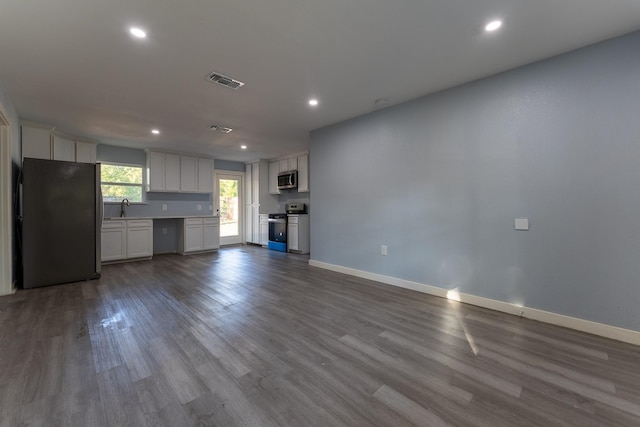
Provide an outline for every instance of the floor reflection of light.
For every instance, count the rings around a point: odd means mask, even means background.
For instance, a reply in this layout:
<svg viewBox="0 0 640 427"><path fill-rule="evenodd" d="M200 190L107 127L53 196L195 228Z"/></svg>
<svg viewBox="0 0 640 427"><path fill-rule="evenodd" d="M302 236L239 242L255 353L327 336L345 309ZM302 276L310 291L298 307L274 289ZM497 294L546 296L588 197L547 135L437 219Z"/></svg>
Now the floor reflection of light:
<svg viewBox="0 0 640 427"><path fill-rule="evenodd" d="M450 306L452 309L456 318L465 335L465 337L473 353L477 356L479 352L479 349L474 340L471 334L467 329L464 323L463 318L459 310L459 304L451 304ZM462 301L457 287L453 289L448 291L446 295L449 300L458 302Z"/></svg>
<svg viewBox="0 0 640 427"><path fill-rule="evenodd" d="M460 295L456 288L453 290L449 290L446 295L447 299L456 301L460 301Z"/></svg>
<svg viewBox="0 0 640 427"><path fill-rule="evenodd" d="M118 311L118 312L111 316L103 319L99 323L105 328L110 327L114 325L123 320L124 320L124 316L121 311Z"/></svg>

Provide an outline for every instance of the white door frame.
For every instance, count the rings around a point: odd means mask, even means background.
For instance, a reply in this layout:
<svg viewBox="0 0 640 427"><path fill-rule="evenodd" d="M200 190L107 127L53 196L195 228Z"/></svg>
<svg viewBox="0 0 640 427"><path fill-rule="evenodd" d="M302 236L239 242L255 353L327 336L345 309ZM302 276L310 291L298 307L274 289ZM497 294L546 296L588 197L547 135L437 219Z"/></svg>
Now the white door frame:
<svg viewBox="0 0 640 427"><path fill-rule="evenodd" d="M13 268L12 257L13 245L12 222L12 202L11 198L13 185L12 178L12 168L10 128L10 124L2 110L0 108L0 295L6 295L15 292L15 288L13 282Z"/></svg>
<svg viewBox="0 0 640 427"><path fill-rule="evenodd" d="M218 215L220 212L220 205L219 182L220 178L228 177L239 180L238 191L238 242L226 243L224 244L241 244L244 240L243 232L244 234L244 185L245 173L237 171L225 171L221 170L215 172L215 188L214 201ZM223 245L221 236L220 244ZM220 225L220 230L222 230L222 225Z"/></svg>

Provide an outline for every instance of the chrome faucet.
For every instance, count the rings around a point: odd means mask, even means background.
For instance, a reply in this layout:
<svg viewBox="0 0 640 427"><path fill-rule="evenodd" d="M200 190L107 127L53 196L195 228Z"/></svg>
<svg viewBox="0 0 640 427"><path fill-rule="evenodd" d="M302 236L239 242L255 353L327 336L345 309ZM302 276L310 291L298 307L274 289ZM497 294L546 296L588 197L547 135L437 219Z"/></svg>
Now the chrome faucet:
<svg viewBox="0 0 640 427"><path fill-rule="evenodd" d="M125 217L125 203L127 207L128 205L129 207L130 203L129 200L126 198L122 200L121 205L120 217Z"/></svg>

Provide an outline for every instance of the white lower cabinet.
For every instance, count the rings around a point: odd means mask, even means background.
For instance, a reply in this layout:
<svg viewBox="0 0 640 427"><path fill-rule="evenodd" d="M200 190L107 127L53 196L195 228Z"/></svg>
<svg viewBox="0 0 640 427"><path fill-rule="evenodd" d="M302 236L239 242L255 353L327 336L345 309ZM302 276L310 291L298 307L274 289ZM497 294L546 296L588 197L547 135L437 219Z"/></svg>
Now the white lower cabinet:
<svg viewBox="0 0 640 427"><path fill-rule="evenodd" d="M309 216L306 214L295 214L291 215L288 215L287 230L287 251L290 252L305 254L310 252L310 231Z"/></svg>
<svg viewBox="0 0 640 427"><path fill-rule="evenodd" d="M264 246L265 248L268 244L268 230L269 226L268 219L268 214L259 214L260 239L260 245Z"/></svg>
<svg viewBox="0 0 640 427"><path fill-rule="evenodd" d="M219 218L187 218L180 220L178 246L178 252L184 255L190 253L214 250L219 249Z"/></svg>
<svg viewBox="0 0 640 427"><path fill-rule="evenodd" d="M107 262L141 258L150 258L153 254L153 220L123 220L114 220L104 221L102 225L101 242L101 262Z"/></svg>
<svg viewBox="0 0 640 427"><path fill-rule="evenodd" d="M153 220L127 220L127 258L130 259L132 258L153 257Z"/></svg>
<svg viewBox="0 0 640 427"><path fill-rule="evenodd" d="M203 227L201 218L197 220L191 219L185 220L184 233L184 246L182 252L188 252L199 251L203 250ZM199 222L199 224L194 224L193 221Z"/></svg>
<svg viewBox="0 0 640 427"><path fill-rule="evenodd" d="M101 261L105 262L121 260L126 258L127 241L126 230L126 221L122 220L118 220L114 221L106 221L102 223L101 242Z"/></svg>
<svg viewBox="0 0 640 427"><path fill-rule="evenodd" d="M203 250L211 250L218 249L220 245L220 233L219 218L203 218Z"/></svg>

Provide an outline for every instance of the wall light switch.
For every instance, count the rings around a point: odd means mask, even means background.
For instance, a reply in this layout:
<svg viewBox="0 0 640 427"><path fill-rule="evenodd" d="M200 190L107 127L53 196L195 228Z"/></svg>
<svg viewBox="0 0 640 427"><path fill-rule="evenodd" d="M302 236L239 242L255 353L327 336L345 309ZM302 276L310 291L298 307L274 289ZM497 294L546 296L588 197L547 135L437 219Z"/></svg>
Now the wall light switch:
<svg viewBox="0 0 640 427"><path fill-rule="evenodd" d="M515 229L518 230L529 230L529 223L528 218L516 218L515 221Z"/></svg>
<svg viewBox="0 0 640 427"><path fill-rule="evenodd" d="M163 234L167 234L167 228L162 228L162 232Z"/></svg>
<svg viewBox="0 0 640 427"><path fill-rule="evenodd" d="M209 210L212 211L213 209L213 205L209 205Z"/></svg>
<svg viewBox="0 0 640 427"><path fill-rule="evenodd" d="M387 247L386 245L381 245L381 255L386 256L388 254Z"/></svg>
<svg viewBox="0 0 640 427"><path fill-rule="evenodd" d="M202 210L202 206L201 205L197 205L197 210L200 211Z"/></svg>
<svg viewBox="0 0 640 427"><path fill-rule="evenodd" d="M165 211L167 210L167 205L165 204L162 205L162 210Z"/></svg>

